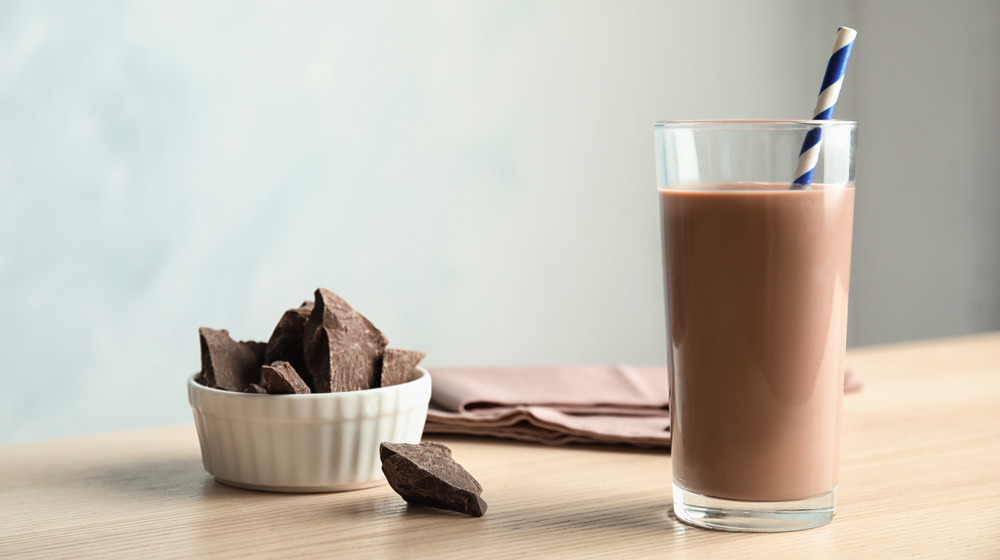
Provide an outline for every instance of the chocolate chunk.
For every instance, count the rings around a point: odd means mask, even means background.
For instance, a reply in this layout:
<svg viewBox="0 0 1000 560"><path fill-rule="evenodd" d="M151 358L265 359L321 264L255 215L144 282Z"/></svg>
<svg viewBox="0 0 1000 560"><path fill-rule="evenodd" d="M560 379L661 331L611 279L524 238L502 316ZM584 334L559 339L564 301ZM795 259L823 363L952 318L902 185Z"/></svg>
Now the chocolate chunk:
<svg viewBox="0 0 1000 560"><path fill-rule="evenodd" d="M247 346L254 353L259 365L266 363L265 361L266 343L257 341L240 341L239 343Z"/></svg>
<svg viewBox="0 0 1000 560"><path fill-rule="evenodd" d="M243 392L249 393L264 394L268 393L266 389L260 385L256 383L251 383L247 389Z"/></svg>
<svg viewBox="0 0 1000 560"><path fill-rule="evenodd" d="M392 348L386 348L383 355L380 385L383 387L400 384L410 380L410 376L413 370L426 355L425 352Z"/></svg>
<svg viewBox="0 0 1000 560"><path fill-rule="evenodd" d="M304 302L299 308L287 310L277 324L268 342L262 364L272 364L276 361L284 361L289 363L310 388L315 388L305 362L303 337L307 322L314 306L312 302Z"/></svg>
<svg viewBox="0 0 1000 560"><path fill-rule="evenodd" d="M262 373L267 387L266 392L269 394L307 394L311 393L309 388L290 364L284 361L277 361L270 365L266 365L262 366Z"/></svg>
<svg viewBox="0 0 1000 560"><path fill-rule="evenodd" d="M209 387L239 392L245 391L251 383L260 381L260 364L252 347L248 344L232 340L227 330L218 330L203 327L199 329L201 351L202 370L197 381Z"/></svg>
<svg viewBox="0 0 1000 560"><path fill-rule="evenodd" d="M486 512L487 504L481 497L482 487L464 468L452 459L450 448L441 444L428 442L415 445L411 444L383 442L380 446L382 469L391 487L409 503L454 511L478 517Z"/></svg>
<svg viewBox="0 0 1000 560"><path fill-rule="evenodd" d="M388 340L375 326L338 296L330 291L320 288L315 293L316 301L305 330L305 361L313 382L315 392L337 392L368 389L378 386L381 369L381 357Z"/></svg>

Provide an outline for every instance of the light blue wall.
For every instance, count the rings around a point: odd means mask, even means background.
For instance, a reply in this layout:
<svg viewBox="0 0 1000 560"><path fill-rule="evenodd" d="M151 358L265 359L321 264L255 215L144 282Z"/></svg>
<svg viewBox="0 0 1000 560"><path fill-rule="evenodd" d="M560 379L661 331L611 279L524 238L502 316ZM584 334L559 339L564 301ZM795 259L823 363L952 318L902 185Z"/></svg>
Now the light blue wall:
<svg viewBox="0 0 1000 560"><path fill-rule="evenodd" d="M0 443L191 421L183 381L199 367L197 327L227 328L238 338L265 339L285 308L297 305L319 285L337 291L384 330L394 344L428 351L427 364L661 363L664 351L651 121L671 118L804 117L811 109L837 24L855 25L861 31L855 60L868 56L853 2L778 0L754 2L399 2L292 3L180 2L0 2L0 390ZM837 115L862 120L862 165L878 161L877 147L866 143L859 86L848 79ZM855 290L879 268L867 258L855 271ZM866 305L852 311L852 324L877 314ZM983 325L1000 328L999 312Z"/></svg>

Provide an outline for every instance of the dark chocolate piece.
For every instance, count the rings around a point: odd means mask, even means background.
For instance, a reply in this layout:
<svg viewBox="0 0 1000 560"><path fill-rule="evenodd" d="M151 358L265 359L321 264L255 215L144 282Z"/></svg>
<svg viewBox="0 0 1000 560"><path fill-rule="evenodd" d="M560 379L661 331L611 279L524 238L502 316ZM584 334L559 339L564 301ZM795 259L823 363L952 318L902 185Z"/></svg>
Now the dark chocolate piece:
<svg viewBox="0 0 1000 560"><path fill-rule="evenodd" d="M251 383L245 392L247 393L266 394L267 390L262 386L255 383Z"/></svg>
<svg viewBox="0 0 1000 560"><path fill-rule="evenodd" d="M370 389L378 386L382 363L382 354L387 343L386 337L369 321L338 296L330 291L321 288L316 291L316 301L305 330L305 361L313 382L314 392L337 392Z"/></svg>
<svg viewBox="0 0 1000 560"><path fill-rule="evenodd" d="M247 346L254 353L259 365L265 364L265 355L267 343L256 341L240 341L239 343Z"/></svg>
<svg viewBox="0 0 1000 560"><path fill-rule="evenodd" d="M201 352L202 370L197 380L205 386L243 393L253 383L260 381L260 364L252 347L249 344L233 341L226 329L218 330L201 327L199 333Z"/></svg>
<svg viewBox="0 0 1000 560"><path fill-rule="evenodd" d="M410 380L410 376L414 369L425 356L424 352L419 351L391 348L386 348L384 352L383 357L380 386L384 387L404 383Z"/></svg>
<svg viewBox="0 0 1000 560"><path fill-rule="evenodd" d="M487 504L481 497L482 487L464 468L452 459L451 450L446 446L436 443L409 444L384 442L380 446L382 469L391 487L408 503L449 510L479 517L486 512Z"/></svg>
<svg viewBox="0 0 1000 560"><path fill-rule="evenodd" d="M281 361L277 361L270 365L264 365L261 369L266 385L266 392L269 394L308 394L312 392L289 362Z"/></svg>
<svg viewBox="0 0 1000 560"><path fill-rule="evenodd" d="M303 335L313 307L313 302L304 302L299 308L287 310L276 325L268 342L262 364L271 364L277 361L288 361L294 369L310 388L314 388L313 382L305 363Z"/></svg>

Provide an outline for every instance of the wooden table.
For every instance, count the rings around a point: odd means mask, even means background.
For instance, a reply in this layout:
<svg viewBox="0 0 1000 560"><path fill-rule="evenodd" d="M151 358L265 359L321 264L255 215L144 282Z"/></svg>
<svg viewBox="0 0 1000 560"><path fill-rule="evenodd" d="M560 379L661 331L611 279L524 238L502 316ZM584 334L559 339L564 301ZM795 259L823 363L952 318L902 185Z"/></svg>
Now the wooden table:
<svg viewBox="0 0 1000 560"><path fill-rule="evenodd" d="M215 483L202 468L194 426L182 426L0 447L0 558L219 558L224 557L429 558L640 557L707 558L787 557L820 558L1000 557L1000 335L994 334L853 350L848 359L867 384L862 392L846 396L839 511L831 525L803 532L779 534L733 534L696 529L676 521L670 510L670 457L666 452L594 446L556 448L486 439L435 437L453 447L455 455L483 484L490 511L481 519L408 506L388 486L337 494L287 495L238 490Z"/></svg>

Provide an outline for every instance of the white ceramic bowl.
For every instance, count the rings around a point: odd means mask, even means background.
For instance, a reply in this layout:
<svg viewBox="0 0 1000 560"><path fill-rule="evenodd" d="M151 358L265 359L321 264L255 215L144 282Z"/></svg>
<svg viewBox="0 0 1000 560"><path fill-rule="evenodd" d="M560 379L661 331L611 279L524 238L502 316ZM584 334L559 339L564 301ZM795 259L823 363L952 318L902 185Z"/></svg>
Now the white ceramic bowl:
<svg viewBox="0 0 1000 560"><path fill-rule="evenodd" d="M206 387L189 378L188 390L206 471L224 484L249 489L283 492L331 492L371 487L385 483L379 457L379 444L383 441L419 443L426 418L431 391L430 374L418 366L407 383L362 391L300 395L269 395L230 392Z"/></svg>

